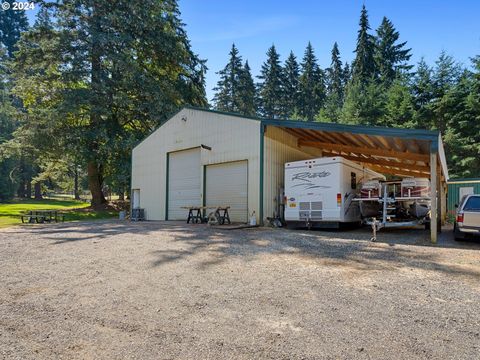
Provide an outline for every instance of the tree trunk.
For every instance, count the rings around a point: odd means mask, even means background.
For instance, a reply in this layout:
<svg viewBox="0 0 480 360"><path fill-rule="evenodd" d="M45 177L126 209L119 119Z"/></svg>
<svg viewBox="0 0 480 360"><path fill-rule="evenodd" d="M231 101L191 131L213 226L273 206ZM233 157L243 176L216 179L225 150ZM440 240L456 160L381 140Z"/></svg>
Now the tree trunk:
<svg viewBox="0 0 480 360"><path fill-rule="evenodd" d="M34 184L34 196L36 200L40 200L43 199L41 189L41 182L39 181Z"/></svg>
<svg viewBox="0 0 480 360"><path fill-rule="evenodd" d="M21 179L17 191L17 196L20 198L24 198L26 196L25 185L25 180L23 179Z"/></svg>
<svg viewBox="0 0 480 360"><path fill-rule="evenodd" d="M101 77L102 69L101 59L102 49L99 38L102 31L100 24L100 19L101 15L99 9L99 2L93 2L93 10L90 18L91 36L91 82L90 105L90 124L91 130L95 133L102 121L101 115L102 111L102 81ZM91 204L94 208L106 203L106 200L102 191L103 180L102 165L95 156L98 152L99 145L96 138L91 142L90 149L92 156L87 165L87 172L89 188L92 196Z"/></svg>
<svg viewBox="0 0 480 360"><path fill-rule="evenodd" d="M29 199L31 199L32 195L31 176L26 181L26 190L25 197Z"/></svg>
<svg viewBox="0 0 480 360"><path fill-rule="evenodd" d="M123 189L120 189L118 193L119 197L120 202L121 201L124 201L125 200L124 191Z"/></svg>
<svg viewBox="0 0 480 360"><path fill-rule="evenodd" d="M91 204L94 208L106 203L106 200L102 191L103 179L101 168L96 161L93 160L88 163L87 168L88 181L89 187L92 197Z"/></svg>
<svg viewBox="0 0 480 360"><path fill-rule="evenodd" d="M79 189L78 169L78 168L75 164L74 175L74 199L76 200L80 200Z"/></svg>

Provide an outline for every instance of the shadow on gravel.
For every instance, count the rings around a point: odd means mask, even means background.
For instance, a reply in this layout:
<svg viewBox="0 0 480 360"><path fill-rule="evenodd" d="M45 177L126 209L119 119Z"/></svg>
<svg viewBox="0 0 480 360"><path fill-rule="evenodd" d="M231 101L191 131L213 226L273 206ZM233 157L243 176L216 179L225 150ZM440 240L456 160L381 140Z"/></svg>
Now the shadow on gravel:
<svg viewBox="0 0 480 360"><path fill-rule="evenodd" d="M180 233L175 234L174 242L181 243L181 248L156 250L151 253L157 258L153 261L152 266L160 266L173 262L180 261L203 253L208 256L200 257L207 260L200 261L197 266L201 270L224 262L232 258L240 258L247 263L260 255L293 256L301 260L306 260L320 266L328 266L347 267L351 269L363 271L392 270L403 268L417 268L441 272L452 275L480 278L480 268L441 263L440 259L433 246L422 248L418 246L398 246L392 241L388 245L369 242L370 232L352 232L298 231L275 229L254 229L230 231L214 230L202 225L192 227L183 227ZM480 247L474 246L471 250L479 250ZM420 244L402 244L397 245L421 245Z"/></svg>
<svg viewBox="0 0 480 360"><path fill-rule="evenodd" d="M158 231L160 227L142 226L147 223L113 221L78 222L71 222L59 224L35 225L35 228L31 227L25 228L19 228L8 232L11 234L30 234L37 231L42 238L53 240L52 245L88 240L100 240L107 239L114 236L128 233L140 235L147 235L153 230Z"/></svg>
<svg viewBox="0 0 480 360"><path fill-rule="evenodd" d="M457 248L477 252L480 248L480 243L472 242L458 243L454 241L451 232L447 230L441 234L437 245L430 244L427 231L415 229L389 230L379 234L377 243L370 242L370 232L368 228L346 231L315 231L257 228L236 230L229 230L214 228L201 224L188 225L183 222L173 222L153 221L143 222L100 221L90 222L55 224L38 227L39 240L44 239L51 240L51 246L88 240L95 241L116 240L116 235L123 236L131 234L131 239L135 241L154 241L154 246L158 249L151 252L153 258L152 267L162 266L169 263L193 258L200 271L232 259L237 258L247 263L262 255L288 256L320 266L334 266L363 271L392 270L402 268L419 268L451 274L480 278L480 268L477 261L473 266L458 265L445 260L445 251L440 255L435 248ZM32 229L17 229L9 233L24 234L32 234Z"/></svg>

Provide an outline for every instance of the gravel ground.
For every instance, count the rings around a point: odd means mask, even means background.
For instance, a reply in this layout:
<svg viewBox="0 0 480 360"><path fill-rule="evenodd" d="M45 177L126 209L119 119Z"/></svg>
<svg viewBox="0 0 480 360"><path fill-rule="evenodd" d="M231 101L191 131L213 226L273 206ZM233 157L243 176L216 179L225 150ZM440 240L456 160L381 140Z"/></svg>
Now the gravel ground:
<svg viewBox="0 0 480 360"><path fill-rule="evenodd" d="M428 245L428 233L422 230L380 232L378 243L367 242L370 236L368 229L347 232L291 231L268 229L219 230L204 226L170 222L129 223L114 221L16 227L0 231L0 358L11 359L215 359L219 358L266 359L480 359L480 242L455 243L451 239L451 231L444 232L437 247Z"/></svg>

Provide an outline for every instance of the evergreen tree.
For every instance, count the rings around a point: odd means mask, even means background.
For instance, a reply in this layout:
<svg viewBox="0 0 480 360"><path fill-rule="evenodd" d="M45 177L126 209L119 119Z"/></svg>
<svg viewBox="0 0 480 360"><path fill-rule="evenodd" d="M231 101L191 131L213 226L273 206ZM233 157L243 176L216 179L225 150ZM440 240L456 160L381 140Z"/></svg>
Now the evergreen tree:
<svg viewBox="0 0 480 360"><path fill-rule="evenodd" d="M12 104L12 100L9 87L10 85L7 79L7 70L6 66L7 60L6 50L0 47L0 202L8 200L14 196L17 180L15 175L16 159L5 153L4 144L10 140L13 136L14 131L17 126L16 119L15 121L16 110Z"/></svg>
<svg viewBox="0 0 480 360"><path fill-rule="evenodd" d="M385 107L383 115L378 124L384 126L392 127L413 128L417 126L415 119L415 112L413 99L407 82L405 78L399 77L393 81L393 83L389 86L386 94Z"/></svg>
<svg viewBox="0 0 480 360"><path fill-rule="evenodd" d="M102 187L106 178L123 179L128 176L128 166L117 166L129 163L130 151L135 143L166 119L167 115L185 104L206 105L204 82L205 64L192 50L175 0L113 3L109 2L85 2L76 0L69 2L48 3L55 13L53 30L45 30L27 33L19 48L19 55L15 63L16 93L22 97L29 115L21 133L28 134L27 129L32 128L37 130L36 138L49 139L48 152L67 152L80 159L87 170L89 188L92 194L92 205L97 206L105 202Z"/></svg>
<svg viewBox="0 0 480 360"><path fill-rule="evenodd" d="M453 58L442 51L437 61L436 62L432 77L433 83L433 95L432 100L428 106L431 115L430 122L430 127L438 130L443 134L445 133L448 125L448 117L446 113L449 108L444 106L444 98L454 87L458 82L462 73L461 67L455 62Z"/></svg>
<svg viewBox="0 0 480 360"><path fill-rule="evenodd" d="M301 65L301 74L299 80L299 91L298 112L300 116L308 121L313 121L316 115L317 115L323 104L325 96L325 89L323 72L319 67L311 44L309 41Z"/></svg>
<svg viewBox="0 0 480 360"><path fill-rule="evenodd" d="M0 11L0 89L1 96L0 103L0 145L2 149L0 151L0 178L0 200L12 197L14 193L13 188L19 185L18 192L19 196L29 196L31 192L30 182L32 177L33 170L31 160L20 155L18 151L12 151L8 145L11 141L12 137L18 126L18 118L23 110L21 102L11 91L14 80L11 75L11 63L14 58L14 53L17 49L17 45L22 33L28 29L28 22L24 11L17 11L11 10ZM8 0L8 2L12 7L13 0Z"/></svg>
<svg viewBox="0 0 480 360"><path fill-rule="evenodd" d="M352 74L351 73L351 68L348 62L345 62L345 63L342 74L342 86L344 90L344 94L345 93L346 87L349 82L350 82Z"/></svg>
<svg viewBox="0 0 480 360"><path fill-rule="evenodd" d="M432 78L434 85L434 97L439 98L441 97L458 82L459 79L462 74L462 69L460 65L456 63L454 59L444 51L442 51L439 56L435 63L435 67Z"/></svg>
<svg viewBox="0 0 480 360"><path fill-rule="evenodd" d="M344 86L344 78L342 61L340 59L340 52L337 43L333 44L332 55L332 59L330 66L327 70L327 95L325 103L324 114L325 117L333 121L337 120L343 104Z"/></svg>
<svg viewBox="0 0 480 360"><path fill-rule="evenodd" d="M355 50L356 56L353 62L352 76L353 80L357 82L362 86L364 86L371 80L375 73L374 48L374 38L369 32L370 28L368 18L368 14L364 4L363 5L359 22L360 28L358 32L356 48Z"/></svg>
<svg viewBox="0 0 480 360"><path fill-rule="evenodd" d="M215 107L217 110L233 112L240 112L239 95L240 80L242 72L242 59L234 43L229 54L230 58L225 68L218 72L220 79L217 84L217 86L212 90L216 91L214 99L213 99Z"/></svg>
<svg viewBox="0 0 480 360"><path fill-rule="evenodd" d="M283 117L287 118L291 118L295 113L298 107L299 91L299 66L296 58L293 52L291 51L285 63L283 68L284 72L283 80L284 80L283 86L284 92L282 111Z"/></svg>
<svg viewBox="0 0 480 360"><path fill-rule="evenodd" d="M432 111L429 106L434 97L434 85L432 77L432 70L428 65L423 58L422 58L417 65L416 71L412 81L411 91L413 95L415 111L415 121L420 128L431 128Z"/></svg>
<svg viewBox="0 0 480 360"><path fill-rule="evenodd" d="M382 118L385 113L385 106L387 99L386 97L387 89L381 84L371 81L365 85L360 84L359 82L351 81L347 87L345 99L341 112L340 119L342 123L352 124L373 125L378 125L382 123Z"/></svg>
<svg viewBox="0 0 480 360"><path fill-rule="evenodd" d="M448 155L447 160L451 173L464 177L475 176L480 168L479 153L480 127L475 119L476 115L472 108L468 107L468 99L473 89L473 78L470 71L465 70L459 79L457 83L448 89L441 98L434 102L433 116L440 116L445 125L442 135L444 140L445 150Z"/></svg>
<svg viewBox="0 0 480 360"><path fill-rule="evenodd" d="M239 79L238 96L238 111L242 114L252 116L256 114L256 90L254 81L252 76L250 67L247 60L243 68L240 73Z"/></svg>
<svg viewBox="0 0 480 360"><path fill-rule="evenodd" d="M284 90L283 89L283 70L279 59L280 57L273 44L267 51L267 59L263 64L261 68L261 74L257 77L262 81L258 86L258 90L260 106L260 111L261 115L267 118L280 118L282 115L282 102Z"/></svg>
<svg viewBox="0 0 480 360"><path fill-rule="evenodd" d="M480 56L478 55L472 59L473 71L471 78L470 92L465 99L465 115L456 127L463 145L459 153L464 155L461 161L460 159L461 170L457 172L459 176L468 177L480 177L480 91ZM456 163L456 159L453 159L453 163Z"/></svg>
<svg viewBox="0 0 480 360"><path fill-rule="evenodd" d="M52 22L50 13L49 9L45 6L41 6L37 14L36 20L34 24L34 28L39 29L52 29L53 27L53 22Z"/></svg>
<svg viewBox="0 0 480 360"><path fill-rule="evenodd" d="M399 33L394 27L392 22L384 16L381 24L377 30L376 42L374 58L375 58L376 69L379 79L386 84L389 85L402 73L407 72L414 66L407 64L411 57L411 48L405 48L406 42L398 43Z"/></svg>
<svg viewBox="0 0 480 360"><path fill-rule="evenodd" d="M28 29L28 21L26 16L25 11L16 11L12 9L8 10L0 10L0 44L4 46L7 50L7 57L12 58L14 53L17 49L16 45L22 33ZM13 0L3 0L10 4L10 9L12 6Z"/></svg>

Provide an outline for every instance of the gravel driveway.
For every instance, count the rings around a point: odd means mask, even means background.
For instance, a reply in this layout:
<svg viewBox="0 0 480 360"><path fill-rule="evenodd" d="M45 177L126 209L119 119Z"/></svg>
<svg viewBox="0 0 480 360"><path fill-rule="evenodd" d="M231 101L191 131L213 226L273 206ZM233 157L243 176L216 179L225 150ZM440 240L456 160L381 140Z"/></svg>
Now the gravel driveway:
<svg viewBox="0 0 480 360"><path fill-rule="evenodd" d="M377 243L368 242L370 234L367 229L347 232L293 231L269 229L218 230L207 226L170 222L132 223L109 221L92 223L73 223L16 227L0 231L0 358L17 359L216 359L221 358L266 359L478 359L480 352L480 242L454 243L449 232L443 233L438 246L428 246L428 233L421 230L381 232Z"/></svg>

